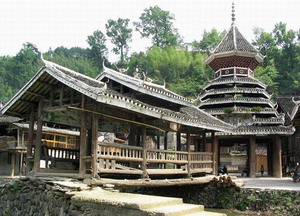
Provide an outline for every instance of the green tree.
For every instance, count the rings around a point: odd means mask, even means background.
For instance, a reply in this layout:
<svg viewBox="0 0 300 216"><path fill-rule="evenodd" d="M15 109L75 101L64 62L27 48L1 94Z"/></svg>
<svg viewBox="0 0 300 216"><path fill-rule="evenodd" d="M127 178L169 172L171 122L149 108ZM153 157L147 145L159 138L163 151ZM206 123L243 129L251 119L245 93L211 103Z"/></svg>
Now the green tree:
<svg viewBox="0 0 300 216"><path fill-rule="evenodd" d="M226 32L225 31L221 32L219 32L214 28L209 32L208 33L205 29L202 37L202 38L199 42L195 40L189 45L192 47L192 51L204 53L209 53L213 48L217 46L217 45L221 40L224 36Z"/></svg>
<svg viewBox="0 0 300 216"><path fill-rule="evenodd" d="M109 19L106 25L105 24L107 33L106 31L107 36L111 38L111 42L116 46L112 49L115 54L120 54L120 59L122 64L123 64L128 52L129 47L128 44L131 40L132 36L132 29L128 27L129 21L129 19L123 19L119 18L118 20L113 20Z"/></svg>
<svg viewBox="0 0 300 216"><path fill-rule="evenodd" d="M140 17L140 22L134 22L137 31L139 31L142 37L151 37L153 45L162 48L166 46L178 46L181 42L181 38L178 33L177 29L173 28L173 21L175 20L174 16L170 14L170 12L163 10L157 6L153 6L155 7L150 7L144 10Z"/></svg>
<svg viewBox="0 0 300 216"><path fill-rule="evenodd" d="M88 37L87 41L90 47L89 52L90 55L88 56L92 59L93 63L99 68L100 71L102 68L103 62L106 57L107 51L106 43L106 39L104 35L100 30L97 30L93 32L93 35L88 36Z"/></svg>

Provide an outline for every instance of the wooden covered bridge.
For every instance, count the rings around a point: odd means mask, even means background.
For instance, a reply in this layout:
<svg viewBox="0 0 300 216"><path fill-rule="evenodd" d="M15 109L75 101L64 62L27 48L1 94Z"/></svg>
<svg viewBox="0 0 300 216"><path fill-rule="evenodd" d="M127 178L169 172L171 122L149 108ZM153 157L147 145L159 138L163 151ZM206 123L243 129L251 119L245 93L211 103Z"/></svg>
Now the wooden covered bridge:
<svg viewBox="0 0 300 216"><path fill-rule="evenodd" d="M228 133L232 130L232 126L194 107L191 101L166 89L162 86L129 76L107 68L95 79L86 76L56 64L44 60L44 65L26 85L2 108L1 113L22 118L29 123L27 153L26 163L28 172L32 172L36 175L40 175L46 171L47 175L70 174L78 177L101 176L105 174L118 175L124 174L138 176L144 178L177 174L188 176L195 174L216 172L216 153L217 143L212 142L216 131ZM70 148L67 145L63 147L56 146L53 154L53 148L43 141L42 128L45 125L79 132L80 136L77 146ZM58 160L74 164L75 168L71 170L64 166L53 169L41 168L42 150L46 148L49 157L53 160ZM172 146L168 140L170 136L175 138ZM36 134L34 138L34 128L36 124ZM109 133L113 138L107 138ZM201 143L196 139L201 137ZM209 132L209 139L205 137Z"/></svg>

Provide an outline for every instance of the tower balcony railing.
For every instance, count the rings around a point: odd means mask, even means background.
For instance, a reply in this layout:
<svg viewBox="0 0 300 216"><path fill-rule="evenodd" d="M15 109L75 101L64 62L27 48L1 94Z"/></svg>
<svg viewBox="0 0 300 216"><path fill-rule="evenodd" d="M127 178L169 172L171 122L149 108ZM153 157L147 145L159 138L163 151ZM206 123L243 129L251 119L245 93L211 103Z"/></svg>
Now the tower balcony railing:
<svg viewBox="0 0 300 216"><path fill-rule="evenodd" d="M262 94L266 96L267 98L271 98L271 96L264 90L266 89L254 88L249 88L235 87L231 87L233 88L229 88L215 89L208 90L199 98L203 98L210 95L224 94L233 93L247 93L258 94Z"/></svg>

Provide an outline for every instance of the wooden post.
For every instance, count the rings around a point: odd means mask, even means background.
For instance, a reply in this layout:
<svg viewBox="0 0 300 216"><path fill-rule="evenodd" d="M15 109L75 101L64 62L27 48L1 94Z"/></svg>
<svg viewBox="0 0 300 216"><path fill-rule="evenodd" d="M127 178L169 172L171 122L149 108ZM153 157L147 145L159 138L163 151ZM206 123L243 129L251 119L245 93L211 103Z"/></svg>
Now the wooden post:
<svg viewBox="0 0 300 216"><path fill-rule="evenodd" d="M135 125L131 124L130 126L129 139L129 145L132 146L137 146L136 135L137 131Z"/></svg>
<svg viewBox="0 0 300 216"><path fill-rule="evenodd" d="M177 146L176 150L179 151L181 151L181 133L179 132L178 131L176 135L177 135L176 139L177 137L177 143L176 141Z"/></svg>
<svg viewBox="0 0 300 216"><path fill-rule="evenodd" d="M32 165L30 160L32 159L32 149L33 145L34 129L34 107L32 104L31 109L29 122L28 139L27 148L26 165L26 173L28 174L32 169Z"/></svg>
<svg viewBox="0 0 300 216"><path fill-rule="evenodd" d="M249 177L251 178L255 178L256 170L256 147L255 136L250 136L249 141L249 149L248 147L249 151Z"/></svg>
<svg viewBox="0 0 300 216"><path fill-rule="evenodd" d="M49 105L51 108L54 104L54 88L52 85L50 88L50 96Z"/></svg>
<svg viewBox="0 0 300 216"><path fill-rule="evenodd" d="M22 176L23 162L23 152L21 152L20 155L20 161L19 172L19 176Z"/></svg>
<svg viewBox="0 0 300 216"><path fill-rule="evenodd" d="M281 153L281 140L279 135L276 135L273 140L273 173L274 177L281 178L282 178L282 170Z"/></svg>
<svg viewBox="0 0 300 216"><path fill-rule="evenodd" d="M13 177L14 176L15 164L15 154L17 153L13 152L12 151L11 164L10 177Z"/></svg>
<svg viewBox="0 0 300 216"><path fill-rule="evenodd" d="M61 106L59 107L63 106L63 102L64 92L64 86L62 86L60 90L59 106Z"/></svg>
<svg viewBox="0 0 300 216"><path fill-rule="evenodd" d="M201 145L202 149L198 149L198 151L205 152L206 148L206 133L207 132L203 131L202 138L202 147Z"/></svg>
<svg viewBox="0 0 300 216"><path fill-rule="evenodd" d="M268 142L267 147L267 156L268 170L268 174L269 176L273 176L273 142L271 139L271 142Z"/></svg>
<svg viewBox="0 0 300 216"><path fill-rule="evenodd" d="M158 134L157 139L157 149L160 149L160 136Z"/></svg>
<svg viewBox="0 0 300 216"><path fill-rule="evenodd" d="M98 128L99 116L97 114L93 114L92 117L92 176L95 178L98 172L97 167L97 159L98 155L97 151L98 143ZM95 103L95 110L97 110L97 106Z"/></svg>
<svg viewBox="0 0 300 216"><path fill-rule="evenodd" d="M191 156L190 152L191 140L190 133L188 129L187 136L187 146L188 158L187 171L188 172L187 175L189 177L193 176L191 174Z"/></svg>
<svg viewBox="0 0 300 216"><path fill-rule="evenodd" d="M79 168L79 174L82 178L83 177L86 172L86 164L84 160L83 159L84 156L86 156L87 150L87 123L86 112L81 112L81 117L80 115L81 120L80 137L80 149ZM81 108L84 109L85 107L85 95L82 95Z"/></svg>
<svg viewBox="0 0 300 216"><path fill-rule="evenodd" d="M142 141L143 151L143 155L142 170L143 170L142 177L144 179L148 179L149 177L148 173L147 172L147 152L146 137L146 127L143 127L142 130Z"/></svg>
<svg viewBox="0 0 300 216"><path fill-rule="evenodd" d="M37 124L36 139L34 160L34 173L36 174L39 172L40 168L40 155L41 151L42 137L42 129L43 119L42 121L43 103L44 99L42 96L39 101L38 107L37 120Z"/></svg>
<svg viewBox="0 0 300 216"><path fill-rule="evenodd" d="M168 150L168 131L165 132L164 141L164 150Z"/></svg>
<svg viewBox="0 0 300 216"><path fill-rule="evenodd" d="M217 176L218 174L218 163L219 163L218 159L219 151L218 142L218 138L219 137L215 136L215 132L212 132L212 146L213 162L213 174Z"/></svg>

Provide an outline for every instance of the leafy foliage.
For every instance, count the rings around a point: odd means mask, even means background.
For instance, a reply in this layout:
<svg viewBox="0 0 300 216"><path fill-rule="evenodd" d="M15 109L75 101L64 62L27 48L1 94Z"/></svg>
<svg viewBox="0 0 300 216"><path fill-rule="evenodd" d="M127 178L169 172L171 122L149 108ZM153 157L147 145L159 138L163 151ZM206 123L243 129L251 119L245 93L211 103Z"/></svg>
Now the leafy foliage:
<svg viewBox="0 0 300 216"><path fill-rule="evenodd" d="M102 68L103 62L106 57L107 51L106 43L106 39L104 35L100 30L97 30L93 32L93 35L88 36L88 37L87 41L90 47L89 52L89 57L97 67L101 70Z"/></svg>
<svg viewBox="0 0 300 216"><path fill-rule="evenodd" d="M157 6L153 6L155 7L150 7L144 10L140 17L140 22L134 22L137 31L139 31L142 37L151 37L153 46L162 48L168 46L176 46L180 44L181 38L178 33L177 29L173 28L173 21L175 20L174 15L171 15L169 11L165 11Z"/></svg>
<svg viewBox="0 0 300 216"><path fill-rule="evenodd" d="M109 19L106 25L106 31L107 36L111 38L111 42L115 45L115 48L113 48L113 52L117 54L120 54L120 57L121 63L124 63L125 58L126 58L129 47L128 44L131 40L132 36L132 29L128 27L129 21L129 19L123 19L119 18L118 20L113 20Z"/></svg>

